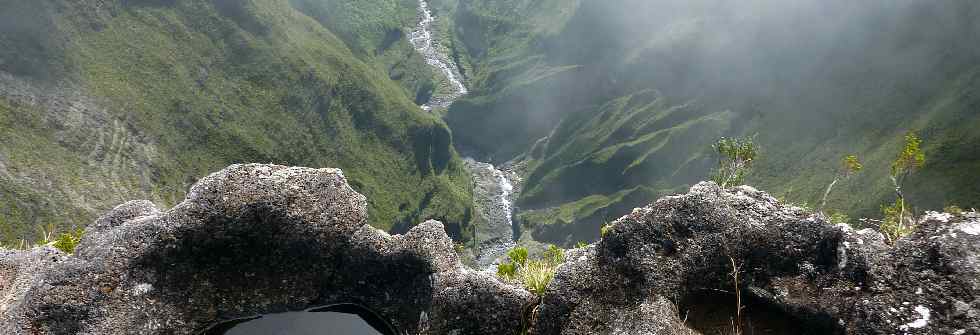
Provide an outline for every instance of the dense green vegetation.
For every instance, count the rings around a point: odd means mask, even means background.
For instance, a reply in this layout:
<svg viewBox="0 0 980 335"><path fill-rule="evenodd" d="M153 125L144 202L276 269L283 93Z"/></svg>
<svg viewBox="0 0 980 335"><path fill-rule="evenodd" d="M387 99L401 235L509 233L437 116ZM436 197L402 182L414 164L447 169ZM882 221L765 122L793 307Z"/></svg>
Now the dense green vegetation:
<svg viewBox="0 0 980 335"><path fill-rule="evenodd" d="M951 204L967 207L980 206L980 156L975 149L980 146L978 102L980 46L962 40L980 33L980 5L954 0L920 3L821 1L788 2L662 1L516 1L492 2L461 0L452 9L459 58L470 71L472 94L452 107L446 117L462 150L500 162L515 159L527 162L526 184L519 200L521 221L538 238L567 244L577 240L568 235L594 238L603 222L626 213L631 208L708 178L714 165L709 146L717 138L754 136L759 155L744 181L790 202L819 204L827 186L835 177L841 156L852 154L862 158L863 170L827 196L826 212L842 216L881 218L880 205L895 202L889 167L909 130L922 134L922 149L930 159L904 184L911 199L920 210L938 210ZM621 200L623 192L642 193L642 199Z"/></svg>
<svg viewBox="0 0 980 335"><path fill-rule="evenodd" d="M295 8L315 19L343 40L359 58L374 65L402 86L407 94L418 104L425 103L442 80L414 49L407 39L411 27L416 26L418 0L289 0Z"/></svg>
<svg viewBox="0 0 980 335"><path fill-rule="evenodd" d="M593 240L598 237L599 226L650 202L663 194L683 192L684 186L668 184L666 180L681 180L690 185L704 179L708 168L715 163L710 146L730 123L731 113L718 113L687 120L683 114L692 106L670 106L667 100L656 92L646 91L611 101L597 110L573 114L562 121L547 139L537 143L527 155L528 171L518 204L527 211L518 215L536 238L568 245L581 240ZM685 152L691 144L693 152Z"/></svg>
<svg viewBox="0 0 980 335"><path fill-rule="evenodd" d="M431 0L440 44L464 75L471 93L444 111L424 113L415 106L448 89L446 83L405 40L417 20L417 0L118 0L93 3L62 0L0 1L0 232L3 240L31 239L38 226L50 224L73 230L125 199L147 198L163 206L174 205L197 178L235 162L259 162L343 168L353 186L368 197L371 223L400 232L427 218L443 219L454 238L470 236L471 184L456 151L493 163L516 162L524 180L517 202L519 223L536 239L566 245L597 238L603 225L637 207L706 179L731 150L718 139L752 138L751 170L740 169L724 184L748 183L791 203L812 204L836 221L867 217L886 222L896 207L900 222L909 203L919 212L951 206L980 207L980 111L980 44L963 42L980 34L980 4L957 0L927 2L769 1L754 2L657 0ZM920 135L917 149L929 159L915 165L915 174L892 172L896 153L904 151L910 131ZM861 173L841 168L841 157L860 157Z"/></svg>
<svg viewBox="0 0 980 335"><path fill-rule="evenodd" d="M0 97L0 157L0 237L0 241L13 243L21 240L34 241L38 234L38 228L53 223L63 228L70 229L86 224L98 215L93 208L100 205L111 206L139 196L141 173L135 169L140 165L133 157L143 153L125 151L140 147L124 143L125 133L113 125L100 129L64 129L53 133L43 110L8 100ZM84 152L75 145L61 145L69 141L79 141L82 135L91 137ZM95 167L88 164L88 159L102 159L105 163ZM87 222L75 222L76 218Z"/></svg>
<svg viewBox="0 0 980 335"><path fill-rule="evenodd" d="M438 117L419 110L412 100L431 88L431 71L411 52L399 27L410 29L416 6L410 1L302 1L270 0L232 1L188 1L132 0L101 2L47 1L5 1L0 4L0 70L11 74L0 97L0 190L0 219L5 241L31 237L35 225L53 223L63 227L79 227L123 200L146 197L165 207L176 203L194 180L238 161L342 168L353 186L368 197L371 224L388 229L404 229L428 217L444 220L454 236L465 236L471 204L469 180L454 149L449 129ZM23 88L61 104L34 103L14 93ZM81 122L61 115L71 104L82 105ZM92 98L77 104L75 94Z"/></svg>

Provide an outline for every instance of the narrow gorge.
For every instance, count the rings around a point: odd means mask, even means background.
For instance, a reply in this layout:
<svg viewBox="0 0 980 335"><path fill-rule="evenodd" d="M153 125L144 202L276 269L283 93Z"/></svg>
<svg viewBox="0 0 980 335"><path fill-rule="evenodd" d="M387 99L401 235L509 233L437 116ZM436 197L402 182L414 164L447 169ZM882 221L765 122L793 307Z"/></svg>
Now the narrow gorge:
<svg viewBox="0 0 980 335"><path fill-rule="evenodd" d="M514 201L517 195L514 184L519 182L520 178L512 169L499 169L490 163L479 162L471 158L465 158L464 163L473 181L474 208L477 214L472 223L474 231L472 250L476 265L480 268L495 271L494 264L512 248L516 246L515 241L517 237L514 232L520 232L514 225ZM432 28L437 19L433 15L427 0L419 0L418 15L420 20L409 36L410 41L420 55L446 79L448 92L438 89L428 102L420 106L423 110L432 112L437 109L446 109L455 101L469 92L456 65L445 52L445 48L437 41Z"/></svg>
<svg viewBox="0 0 980 335"><path fill-rule="evenodd" d="M436 39L433 33L432 28L436 20L432 13L429 3L425 0L419 0L418 14L419 18L417 25L410 33L409 40L419 54L423 56L426 62L437 70L439 74L444 76L448 83L448 88L450 92L433 96L429 101L420 106L423 110L431 111L435 108L446 109L458 98L468 93L461 74L453 61L445 54L445 50Z"/></svg>

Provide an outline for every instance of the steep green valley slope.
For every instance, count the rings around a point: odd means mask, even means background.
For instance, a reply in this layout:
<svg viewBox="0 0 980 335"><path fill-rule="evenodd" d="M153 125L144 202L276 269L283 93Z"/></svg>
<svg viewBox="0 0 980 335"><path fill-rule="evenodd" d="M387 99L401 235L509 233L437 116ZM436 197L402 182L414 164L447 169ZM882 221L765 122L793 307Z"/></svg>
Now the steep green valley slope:
<svg viewBox="0 0 980 335"><path fill-rule="evenodd" d="M469 180L453 147L450 131L438 117L420 111L412 100L431 91L431 72L405 48L404 35L394 28L412 20L415 6L403 1L375 1L360 10L393 10L400 15L363 14L389 21L367 23L358 16L348 16L364 25L328 24L332 19L317 15L325 8L349 8L330 1L242 0L187 1L133 0L88 2L49 0L42 1L0 1L0 224L5 241L36 238L38 226L84 226L102 212L125 200L146 198L165 206L174 205L194 180L234 162L256 162L343 168L352 185L368 197L371 224L386 229L410 226L426 218L442 219L455 236L465 236L471 204Z"/></svg>
<svg viewBox="0 0 980 335"><path fill-rule="evenodd" d="M794 203L816 204L844 154L856 154L865 162L865 171L838 186L828 201L828 209L855 217L880 217L880 205L895 199L887 173L907 131L917 132L923 139L927 164L906 185L911 202L923 210L952 205L980 207L980 135L980 106L977 94L980 46L964 41L980 34L980 6L973 2L952 0L931 2L763 1L598 1L486 2L461 0L451 8L458 54L469 70L473 94L453 105L446 117L461 149L500 162L515 160L524 169L525 183L518 203L522 223L538 239L569 244L597 237L601 225L633 208L707 178L715 162L709 145L720 136L754 136L762 152L746 182Z"/></svg>
<svg viewBox="0 0 980 335"><path fill-rule="evenodd" d="M923 138L927 164L908 181L906 193L920 211L951 205L980 208L980 65L980 44L968 42L980 33L980 5L966 0L854 2L850 1L596 0L431 0L438 46L458 66L471 92L446 109L427 114L416 106L453 89L406 40L419 17L417 0L120 0L96 2L0 0L0 238L6 242L37 237L39 227L78 227L110 207L130 199L145 198L171 207L196 179L232 163L255 162L342 168L354 186L368 197L371 224L399 232L427 218L441 219L455 239L472 236L472 183L457 152L499 165L506 162L523 176L516 203L518 222L538 240L567 244L597 238L600 225L662 195L676 193L709 176L716 162L710 145L721 136L753 136L761 152L745 182L794 203L816 204L844 154L855 154L864 161L865 171L839 185L829 198L828 209L855 217L880 217L880 206L895 199L887 173L906 133L915 132Z"/></svg>
<svg viewBox="0 0 980 335"><path fill-rule="evenodd" d="M414 0L289 0L294 7L317 21L341 38L357 57L371 64L403 86L406 94L418 104L425 103L439 84L440 79L426 62L413 48L408 40L409 29L416 25L417 18L418 2Z"/></svg>

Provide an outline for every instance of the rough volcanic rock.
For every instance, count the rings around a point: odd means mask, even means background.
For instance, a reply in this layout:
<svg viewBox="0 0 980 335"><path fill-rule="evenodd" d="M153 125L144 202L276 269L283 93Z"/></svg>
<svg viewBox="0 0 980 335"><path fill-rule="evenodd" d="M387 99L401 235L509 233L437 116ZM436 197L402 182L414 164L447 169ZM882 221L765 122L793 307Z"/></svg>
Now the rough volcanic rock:
<svg viewBox="0 0 980 335"><path fill-rule="evenodd" d="M429 221L402 235L392 236L366 225L366 199L348 186L341 170L296 168L268 165L235 165L202 180L192 188L184 202L165 212L146 201L134 201L119 206L90 226L74 255L66 255L47 246L23 252L0 251L0 334L196 334L217 322L270 313L301 310L340 303L356 303L379 313L402 333L441 334L510 334L521 325L523 309L533 301L530 293L461 266L441 223Z"/></svg>
<svg viewBox="0 0 980 335"><path fill-rule="evenodd" d="M871 230L854 231L843 225L833 225L796 207L784 207L768 195L746 186L724 191L712 183L700 183L687 194L663 198L616 221L596 245L570 252L534 313L534 334L654 334L731 333L731 318L735 318L736 294L733 266L737 268L744 334L980 334L980 216L973 212L957 216L933 213L925 216L915 234L889 247L880 234Z"/></svg>
<svg viewBox="0 0 980 335"><path fill-rule="evenodd" d="M296 168L267 165L236 165L203 179L190 190L186 201L164 212L145 200L120 205L90 226L73 256L46 246L26 251L0 250L0 334L193 334L224 320L345 303L359 304L376 312L404 334L514 334L524 326L523 313L531 311L532 334L731 334L732 319L741 319L744 334L980 334L980 214L972 212L957 215L928 213L914 234L889 246L878 232L831 224L799 208L783 206L766 194L747 187L724 190L709 182L697 185L687 194L663 198L616 221L597 244L571 251L537 306L529 292L498 281L493 275L462 267L442 224L429 221L401 235L390 235L365 224L365 199L350 188L339 170ZM736 299L741 299L742 312L736 314Z"/></svg>

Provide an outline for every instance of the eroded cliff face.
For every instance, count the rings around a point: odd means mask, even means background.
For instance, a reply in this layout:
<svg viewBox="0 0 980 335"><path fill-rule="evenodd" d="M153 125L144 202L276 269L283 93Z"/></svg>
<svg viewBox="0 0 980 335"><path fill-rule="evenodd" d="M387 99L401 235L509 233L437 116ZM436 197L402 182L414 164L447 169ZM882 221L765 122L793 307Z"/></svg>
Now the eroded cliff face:
<svg viewBox="0 0 980 335"><path fill-rule="evenodd" d="M355 303L375 311L404 334L514 334L529 326L531 334L710 334L733 318L742 318L748 328L776 334L977 334L980 324L980 214L969 212L957 216L935 213L925 216L917 233L889 247L879 233L832 225L798 208L783 206L767 194L745 186L726 190L702 182L683 195L665 197L616 221L597 244L571 251L541 299L486 272L477 272L462 265L442 224L431 220L402 235L391 235L366 225L366 199L348 186L342 171L265 165L235 165L199 181L180 204L164 212L145 200L123 203L88 227L84 238L72 256L46 246L24 251L0 250L0 334L195 334L220 321L341 303ZM744 306L739 316L734 313L738 297Z"/></svg>

